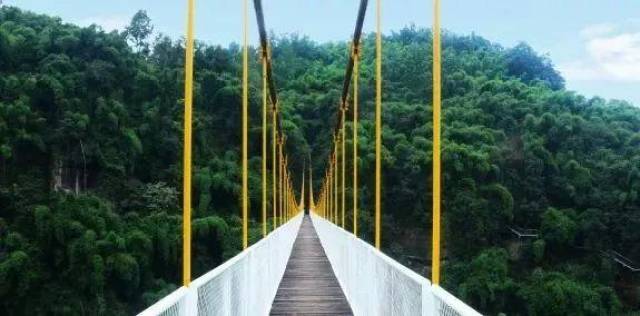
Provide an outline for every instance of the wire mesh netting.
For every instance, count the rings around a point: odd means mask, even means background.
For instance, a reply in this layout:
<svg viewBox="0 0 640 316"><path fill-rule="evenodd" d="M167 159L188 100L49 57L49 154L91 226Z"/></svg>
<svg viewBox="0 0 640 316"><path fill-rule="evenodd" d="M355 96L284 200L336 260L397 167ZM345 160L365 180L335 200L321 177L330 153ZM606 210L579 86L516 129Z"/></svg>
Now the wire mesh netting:
<svg viewBox="0 0 640 316"><path fill-rule="evenodd" d="M452 316L481 315L474 310L440 287L431 285L429 281L385 255L370 245L355 237L350 233L317 216L312 215L312 220L327 256L355 315L435 315ZM192 282L189 288L183 287L177 290L140 314L145 316L166 315L266 315L269 311L287 264L302 218L298 216L240 254Z"/></svg>
<svg viewBox="0 0 640 316"><path fill-rule="evenodd" d="M184 308L184 299L181 299L176 302L159 315L164 316L177 316L181 315L181 310L185 309Z"/></svg>
<svg viewBox="0 0 640 316"><path fill-rule="evenodd" d="M218 267L193 281L189 287L182 287L139 314L144 316L227 315L232 316L267 315L283 275L299 228L302 221L302 214L287 223L271 233L265 238Z"/></svg>
<svg viewBox="0 0 640 316"><path fill-rule="evenodd" d="M437 299L436 300L436 309L438 313L438 315L447 316L461 316L461 314L459 313L450 306L445 303L444 301Z"/></svg>
<svg viewBox="0 0 640 316"><path fill-rule="evenodd" d="M316 215L312 215L313 222L331 265L356 315L444 315L448 316L481 315L474 310L438 286L432 286L428 280L400 264L350 233Z"/></svg>

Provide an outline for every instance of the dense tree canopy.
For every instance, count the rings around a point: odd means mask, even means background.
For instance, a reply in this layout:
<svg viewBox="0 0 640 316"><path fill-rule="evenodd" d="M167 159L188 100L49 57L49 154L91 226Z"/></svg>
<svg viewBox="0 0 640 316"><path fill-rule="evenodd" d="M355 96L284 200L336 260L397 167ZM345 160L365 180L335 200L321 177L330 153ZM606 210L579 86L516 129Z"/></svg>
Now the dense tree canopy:
<svg viewBox="0 0 640 316"><path fill-rule="evenodd" d="M106 32L97 26L83 28L7 6L0 8L0 313L12 315L129 315L139 311L178 286L180 274L181 183L183 43L161 35L152 40L153 26L144 12L138 12L124 32ZM523 43L508 49L480 37L444 33L443 69L444 149L444 286L483 313L519 315L604 315L638 310L638 280L608 257L610 250L640 260L640 110L626 102L584 97L564 89L564 81L548 59ZM407 28L384 36L383 95L383 249L392 256L426 275L430 253L431 101L430 31ZM197 43L194 129L194 274L204 273L240 251L239 231L240 51L236 44L226 48ZM288 150L294 174L301 174L303 162L311 155L317 190L328 153L349 48L346 42L319 44L301 35L275 37L271 44ZM374 37L364 36L361 72L360 195L362 238L372 240ZM252 213L251 240L259 239L260 171L260 68L258 59L251 59L250 120L256 127L251 130L250 180ZM509 228L537 230L537 238L518 238Z"/></svg>

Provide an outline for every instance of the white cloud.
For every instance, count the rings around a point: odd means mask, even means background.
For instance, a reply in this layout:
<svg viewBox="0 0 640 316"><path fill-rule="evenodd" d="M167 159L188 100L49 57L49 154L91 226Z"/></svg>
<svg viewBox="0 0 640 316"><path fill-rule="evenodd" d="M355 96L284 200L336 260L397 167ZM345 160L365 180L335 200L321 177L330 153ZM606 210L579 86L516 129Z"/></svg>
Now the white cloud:
<svg viewBox="0 0 640 316"><path fill-rule="evenodd" d="M601 24L596 24L585 27L580 32L581 37L589 39L592 38L610 34L615 31L616 27L614 24L608 23L599 23Z"/></svg>
<svg viewBox="0 0 640 316"><path fill-rule="evenodd" d="M122 15L100 15L98 16L93 16L80 19L76 24L83 26L89 26L93 24L99 25L106 31L111 31L115 30L122 31L129 23L129 17Z"/></svg>
<svg viewBox="0 0 640 316"><path fill-rule="evenodd" d="M563 75L569 80L600 80L623 81L640 81L640 28L635 27L631 23L617 24L599 24L586 27L580 33L583 38L586 58L562 64L558 67Z"/></svg>

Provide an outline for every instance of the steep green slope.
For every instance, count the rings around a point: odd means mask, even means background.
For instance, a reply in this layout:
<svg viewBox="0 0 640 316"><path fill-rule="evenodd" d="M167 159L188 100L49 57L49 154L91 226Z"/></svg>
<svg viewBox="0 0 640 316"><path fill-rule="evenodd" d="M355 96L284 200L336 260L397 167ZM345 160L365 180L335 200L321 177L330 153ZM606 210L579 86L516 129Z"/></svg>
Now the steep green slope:
<svg viewBox="0 0 640 316"><path fill-rule="evenodd" d="M4 6L0 11L0 310L13 314L93 314L122 315L135 313L178 285L180 270L180 210L183 49L181 42L160 36L152 42L141 32L107 33L96 27L80 28L55 19ZM538 55L524 43L508 50L477 36L444 35L443 95L444 123L444 286L486 314L579 315L617 314L638 308L638 285L632 276L603 253L614 250L640 260L640 110L624 102L587 99L563 88L563 81L547 58ZM426 275L430 253L431 70L429 31L408 28L384 37L384 144L383 249L394 257ZM194 161L194 271L199 276L241 249L239 229L240 57L237 45L226 48L198 44L196 54ZM313 156L315 188L319 187L330 142L348 50L347 43L319 44L295 35L277 38L272 42L275 73L294 173L300 174L304 159ZM362 238L372 240L373 126L373 37L367 36L363 42L360 149ZM251 170L252 240L259 238L260 175L260 68L257 59L251 59ZM539 237L520 241L510 232L512 226L539 230Z"/></svg>

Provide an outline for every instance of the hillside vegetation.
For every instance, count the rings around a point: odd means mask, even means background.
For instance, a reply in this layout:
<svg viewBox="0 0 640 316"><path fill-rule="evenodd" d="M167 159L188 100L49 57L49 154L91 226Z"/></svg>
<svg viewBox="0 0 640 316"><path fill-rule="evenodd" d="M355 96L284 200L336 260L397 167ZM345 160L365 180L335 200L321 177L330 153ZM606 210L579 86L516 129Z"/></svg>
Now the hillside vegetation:
<svg viewBox="0 0 640 316"><path fill-rule="evenodd" d="M181 41L161 35L151 39L149 19L141 11L124 32L106 32L96 26L83 28L7 6L0 8L0 315L131 315L178 287L181 269L181 194L182 112L184 48ZM480 37L444 33L443 77L444 141L443 163L444 287L483 313L494 315L613 315L639 310L638 278L612 260L612 250L636 260L640 255L640 110L626 102L584 97L564 89L564 81L549 60L523 43L508 49ZM383 97L383 251L425 275L429 272L431 221L431 31L408 28L384 36ZM194 130L194 274L199 276L240 251L240 168L241 55L239 46L220 47L197 43ZM317 43L298 35L275 37L272 43L275 75L293 175L301 175L304 160L313 157L314 187L319 188L329 150L349 48L347 42ZM373 168L374 37L364 36L361 72L360 195L362 238L372 240ZM252 130L250 135L251 241L260 239L260 162L261 78L257 50L252 47L250 105ZM536 229L538 238L518 238L510 229Z"/></svg>

